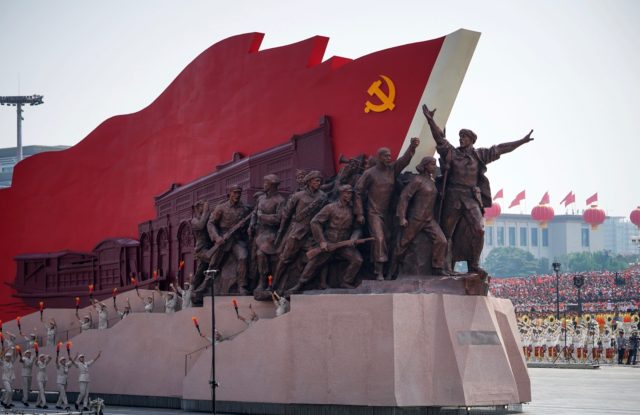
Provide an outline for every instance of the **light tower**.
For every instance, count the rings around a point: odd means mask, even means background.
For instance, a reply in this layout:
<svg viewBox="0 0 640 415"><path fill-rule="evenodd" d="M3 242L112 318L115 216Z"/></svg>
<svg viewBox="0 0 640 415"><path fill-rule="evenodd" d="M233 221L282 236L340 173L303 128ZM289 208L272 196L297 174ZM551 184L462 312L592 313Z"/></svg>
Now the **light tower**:
<svg viewBox="0 0 640 415"><path fill-rule="evenodd" d="M0 105L17 106L17 162L21 161L23 157L22 150L22 140L21 123L23 119L22 116L22 105L30 104L31 106L43 104L43 95L32 95L30 96L0 96Z"/></svg>

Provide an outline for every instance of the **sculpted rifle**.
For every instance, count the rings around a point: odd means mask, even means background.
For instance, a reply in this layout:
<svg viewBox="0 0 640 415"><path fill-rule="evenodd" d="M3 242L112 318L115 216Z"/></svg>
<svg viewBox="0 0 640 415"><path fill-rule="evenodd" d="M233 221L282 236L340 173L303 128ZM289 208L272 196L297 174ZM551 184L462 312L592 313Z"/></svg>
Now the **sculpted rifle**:
<svg viewBox="0 0 640 415"><path fill-rule="evenodd" d="M218 250L221 246L225 245L225 243L234 233L240 229L250 220L254 213L255 209L247 215L227 231L222 237L223 242L214 244L214 246L205 252L204 256L209 261Z"/></svg>
<svg viewBox="0 0 640 415"><path fill-rule="evenodd" d="M324 251L319 247L308 250L306 254L309 261L318 255L323 252L332 252L343 247L354 245L358 245L366 242L374 240L373 237L366 238L351 240L351 239L338 242L334 243L327 243L327 251Z"/></svg>

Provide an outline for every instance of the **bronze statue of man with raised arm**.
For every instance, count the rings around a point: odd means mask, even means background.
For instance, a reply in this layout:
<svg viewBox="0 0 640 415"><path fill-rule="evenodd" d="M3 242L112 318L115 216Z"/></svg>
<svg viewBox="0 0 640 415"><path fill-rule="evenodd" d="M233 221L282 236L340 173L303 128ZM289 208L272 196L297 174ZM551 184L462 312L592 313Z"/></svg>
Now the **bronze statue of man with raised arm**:
<svg viewBox="0 0 640 415"><path fill-rule="evenodd" d="M447 265L449 271L453 265L452 262L457 259L451 254L454 250L467 260L468 271L483 274L487 274L479 266L480 255L483 249L484 239L483 212L485 207L490 207L492 202L491 193L489 182L485 174L487 170L486 165L500 158L502 154L509 153L520 146L533 140L531 136L533 130L520 140L495 145L489 148L474 148L477 136L474 132L468 129L461 129L459 133L459 140L460 146L456 148L446 139L443 131L436 123L433 117L436 110L430 111L427 106L423 105L423 112L427 120L436 143L436 149L440 156L444 180L444 198L440 213L440 224L448 242L447 257ZM458 227L463 221L468 228L463 230L470 236L467 247L460 249L451 244Z"/></svg>

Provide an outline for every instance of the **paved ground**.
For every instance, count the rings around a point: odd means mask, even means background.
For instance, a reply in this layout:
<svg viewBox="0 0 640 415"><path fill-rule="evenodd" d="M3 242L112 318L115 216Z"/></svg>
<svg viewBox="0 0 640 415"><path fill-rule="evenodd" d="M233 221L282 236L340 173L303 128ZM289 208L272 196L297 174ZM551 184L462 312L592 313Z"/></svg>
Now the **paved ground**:
<svg viewBox="0 0 640 415"><path fill-rule="evenodd" d="M576 414L585 415L596 414L625 415L640 415L640 367L603 366L596 370L530 368L529 372L532 384L532 403L523 406L523 413L530 415L572 415Z"/></svg>
<svg viewBox="0 0 640 415"><path fill-rule="evenodd" d="M523 406L523 414L534 415L640 415L640 367L603 366L598 369L573 369L533 368L529 369L532 385L532 402ZM105 415L144 415L148 414L169 415L195 415L200 413L148 408L133 408L109 406L105 411ZM35 413L24 411L20 403L16 402L16 413ZM40 410L36 413L57 413L52 408L47 411ZM488 413L485 411L471 411L472 414Z"/></svg>

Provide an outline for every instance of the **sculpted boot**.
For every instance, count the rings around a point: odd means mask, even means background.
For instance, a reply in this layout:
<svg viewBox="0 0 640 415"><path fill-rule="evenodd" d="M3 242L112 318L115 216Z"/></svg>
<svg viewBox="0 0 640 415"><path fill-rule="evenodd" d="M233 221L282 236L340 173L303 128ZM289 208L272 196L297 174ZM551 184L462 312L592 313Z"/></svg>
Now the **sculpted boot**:
<svg viewBox="0 0 640 415"><path fill-rule="evenodd" d="M376 276L376 280L378 281L382 281L385 279L384 276L384 263L382 262L376 262L375 264L374 273Z"/></svg>

